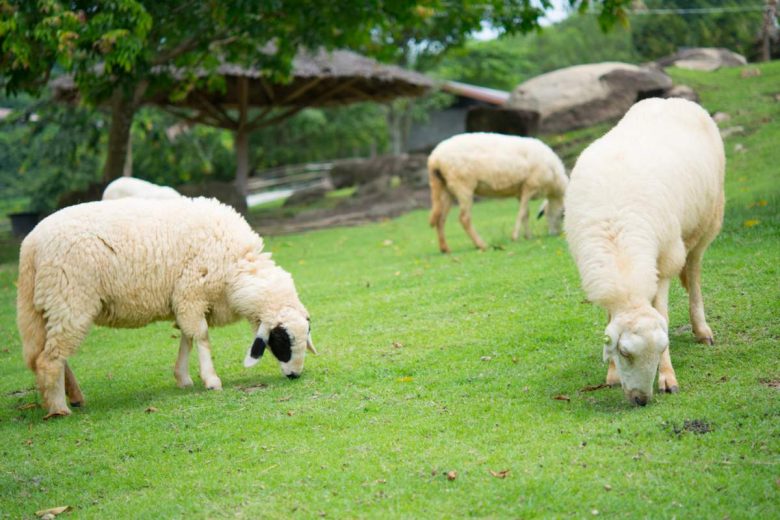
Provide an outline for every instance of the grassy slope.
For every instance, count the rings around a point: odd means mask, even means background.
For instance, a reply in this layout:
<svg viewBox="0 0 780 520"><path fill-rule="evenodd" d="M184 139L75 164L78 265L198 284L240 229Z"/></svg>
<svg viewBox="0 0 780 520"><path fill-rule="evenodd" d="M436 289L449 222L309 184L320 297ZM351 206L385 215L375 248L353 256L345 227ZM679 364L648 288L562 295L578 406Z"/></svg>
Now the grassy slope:
<svg viewBox="0 0 780 520"><path fill-rule="evenodd" d="M777 174L780 104L771 97L780 91L780 61L763 67L761 77L742 79L736 69L709 74L676 72L676 76L700 89L705 107L730 112L749 134L729 139L728 206L724 230L705 256L704 291L709 320L718 340L715 347L697 345L682 327L688 322L685 295L677 283L671 294L671 334L673 358L682 392L641 409L629 407L618 390L577 391L604 378L600 344L605 315L585 302L563 239L546 237L518 243L508 242L516 208L514 201L484 202L475 207L475 223L487 240L500 248L482 254L473 250L453 216L447 230L455 254L440 256L422 210L383 224L282 237L268 241L276 259L292 273L313 316L315 341L322 355L308 358L305 376L295 382L284 379L270 357L250 371L239 364L251 338L245 324L214 330L215 360L225 391L177 390L171 372L177 345L170 323L132 331L94 329L72 362L89 404L68 419L42 422L43 410L17 408L36 401L32 375L23 367L14 322L15 264L0 266L0 430L0 518L32 517L36 509L69 504L84 518L149 517L279 517L292 513L329 517L590 516L593 510L615 517L702 517L769 518L780 514L780 404L777 391L761 381L779 380L780 300L780 187ZM712 432L698 435L683 428L686 420L705 421ZM506 479L493 478L489 471L511 470ZM561 393L570 396L571 402L552 399ZM747 152L732 152L738 142ZM454 482L444 475L457 470Z"/></svg>

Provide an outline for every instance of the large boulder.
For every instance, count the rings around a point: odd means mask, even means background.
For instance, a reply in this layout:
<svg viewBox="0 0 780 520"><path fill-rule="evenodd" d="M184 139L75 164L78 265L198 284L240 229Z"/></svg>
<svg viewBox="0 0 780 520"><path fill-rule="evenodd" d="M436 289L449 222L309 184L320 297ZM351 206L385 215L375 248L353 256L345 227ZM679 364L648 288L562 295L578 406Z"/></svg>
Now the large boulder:
<svg viewBox="0 0 780 520"><path fill-rule="evenodd" d="M672 55L657 60L656 63L661 67L675 67L693 70L711 71L716 70L722 67L735 67L747 65L746 57L724 48L689 48L683 49Z"/></svg>
<svg viewBox="0 0 780 520"><path fill-rule="evenodd" d="M589 126L597 123L619 118L637 101L648 97L663 96L672 86L672 79L659 69L639 67L631 64L616 62L607 62L594 64L580 65L557 70L531 79L516 87L506 104L510 108L540 112L540 131L544 133L556 133Z"/></svg>
<svg viewBox="0 0 780 520"><path fill-rule="evenodd" d="M476 106L469 108L466 118L466 132L493 132L505 134L524 136L531 136L537 134L539 127L540 115L538 111L532 110L523 110L503 107Z"/></svg>

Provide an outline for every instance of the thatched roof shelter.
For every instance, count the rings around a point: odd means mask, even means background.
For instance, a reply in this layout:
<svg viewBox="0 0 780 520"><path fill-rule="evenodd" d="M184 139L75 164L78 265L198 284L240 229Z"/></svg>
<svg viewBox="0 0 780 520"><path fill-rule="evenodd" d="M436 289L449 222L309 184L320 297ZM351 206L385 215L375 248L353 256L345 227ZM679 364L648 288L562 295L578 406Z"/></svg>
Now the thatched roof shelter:
<svg viewBox="0 0 780 520"><path fill-rule="evenodd" d="M236 184L244 190L249 171L248 134L254 130L281 122L307 107L334 106L364 101L384 102L399 97L410 97L422 95L433 86L433 81L424 75L382 63L350 51L340 50L329 52L321 50L317 52L301 51L293 60L289 81L281 82L270 80L262 69L226 63L218 67L217 73L225 79L225 91L210 90L205 86L195 87L182 99L172 102L170 95L174 85L192 75L192 71L174 69L162 67L158 69L162 87L150 88L143 102L157 105L189 122L206 124L231 130L236 133L237 170ZM78 93L72 77L64 76L51 83L59 99L72 99ZM194 72L196 77L205 77L210 74L206 70ZM250 114L251 107L259 109Z"/></svg>

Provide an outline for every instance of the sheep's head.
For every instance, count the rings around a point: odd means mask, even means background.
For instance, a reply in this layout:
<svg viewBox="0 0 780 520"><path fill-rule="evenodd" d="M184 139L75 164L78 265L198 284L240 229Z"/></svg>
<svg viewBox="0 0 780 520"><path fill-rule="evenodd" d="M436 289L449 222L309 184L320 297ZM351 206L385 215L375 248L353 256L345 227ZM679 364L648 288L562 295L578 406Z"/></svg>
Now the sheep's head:
<svg viewBox="0 0 780 520"><path fill-rule="evenodd" d="M311 338L309 314L299 300L292 278L288 273L274 264L268 254L256 255L249 253L243 261L239 262L233 282L228 292L229 301L235 312L249 320L255 332L255 338L244 359L244 366L249 367L255 365L268 347L279 362L284 375L290 378L298 378L303 370L305 353L307 349L316 354Z"/></svg>
<svg viewBox="0 0 780 520"><path fill-rule="evenodd" d="M257 327L255 339L246 354L244 361L244 367L251 367L259 361L267 346L279 362L282 373L289 378L293 379L299 377L303 369L306 350L317 353L312 342L310 320L306 312L296 308L285 307L277 316L261 321Z"/></svg>
<svg viewBox="0 0 780 520"><path fill-rule="evenodd" d="M643 406L652 399L654 379L663 353L669 346L666 320L654 308L649 307L616 314L607 327L605 332L604 361L613 360L617 369L625 396L631 403Z"/></svg>
<svg viewBox="0 0 780 520"><path fill-rule="evenodd" d="M548 198L543 202L537 215L537 219L542 217L543 215L547 218L549 234L552 235L558 235L561 231L564 211L563 200L562 198Z"/></svg>

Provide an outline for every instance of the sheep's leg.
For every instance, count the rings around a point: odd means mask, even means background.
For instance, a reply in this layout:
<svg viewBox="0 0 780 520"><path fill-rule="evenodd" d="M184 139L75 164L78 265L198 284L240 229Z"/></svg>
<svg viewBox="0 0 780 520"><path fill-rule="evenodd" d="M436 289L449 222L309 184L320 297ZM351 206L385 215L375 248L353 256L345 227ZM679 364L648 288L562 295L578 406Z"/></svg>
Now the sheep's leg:
<svg viewBox="0 0 780 520"><path fill-rule="evenodd" d="M209 342L207 324L204 318L201 328L201 333L195 337L197 343L200 368L200 376L207 389L214 390L222 390L222 385L221 380L217 375L214 368L211 355L210 340Z"/></svg>
<svg viewBox="0 0 780 520"><path fill-rule="evenodd" d="M675 372L673 368L670 356L670 349L668 348L663 352L659 366L658 387L660 392L675 393L679 392L678 381L677 383Z"/></svg>
<svg viewBox="0 0 780 520"><path fill-rule="evenodd" d="M439 194L438 213L435 222L439 245L439 248L442 253L446 253L450 252L445 236L445 229L446 219L450 210L452 201L449 193L445 191L441 191Z"/></svg>
<svg viewBox="0 0 780 520"><path fill-rule="evenodd" d="M178 386L182 388L193 386L193 381L189 373L189 357L192 347L192 339L182 332L178 356L174 369L174 375Z"/></svg>
<svg viewBox="0 0 780 520"><path fill-rule="evenodd" d="M527 240L531 238L529 218L529 210L528 212L529 203L533 194L530 190L524 188L518 198L520 206L512 236L512 240L516 241L519 237L521 226L524 231L524 236Z"/></svg>
<svg viewBox="0 0 780 520"><path fill-rule="evenodd" d="M64 365L64 379L65 393L72 407L78 407L83 406L85 400L74 374L65 360Z"/></svg>
<svg viewBox="0 0 780 520"><path fill-rule="evenodd" d="M49 312L50 316L68 315L68 320L49 318L46 325L46 339L43 351L36 357L35 368L37 384L48 412L44 419L59 416L69 415L71 412L66 403L66 381L67 383L67 394L75 405L83 402L83 396L74 376L67 364L66 360L76 349L86 335L94 317L99 309L90 309L86 299L83 301L69 301L57 302L70 309L82 309L77 316L70 312L58 313L60 307L54 306Z"/></svg>
<svg viewBox="0 0 780 520"><path fill-rule="evenodd" d="M714 345L714 340L712 331L706 322L703 301L701 290L701 262L706 244L702 247L701 245L689 252L681 277L681 281L688 291L689 297L689 310L692 327L698 342Z"/></svg>
<svg viewBox="0 0 780 520"><path fill-rule="evenodd" d="M487 250L487 245L477 233L472 224L472 217L471 215L473 203L473 197L470 195L459 195L457 196L460 209L459 219L464 229L474 243L476 247L482 250Z"/></svg>
<svg viewBox="0 0 780 520"><path fill-rule="evenodd" d="M612 387L620 386L621 382L614 360L610 359L609 364L608 373L606 379L606 384Z"/></svg>
<svg viewBox="0 0 780 520"><path fill-rule="evenodd" d="M57 416L69 416L71 412L66 403L66 398L64 384L64 369L65 359L57 354L46 348L36 359L35 369L37 384L43 398L44 404L48 412L44 419L48 419Z"/></svg>
<svg viewBox="0 0 780 520"><path fill-rule="evenodd" d="M670 278L661 278L658 282L658 287L653 303L653 307L663 316L667 323L667 328L669 323L668 314L668 295L670 284Z"/></svg>

